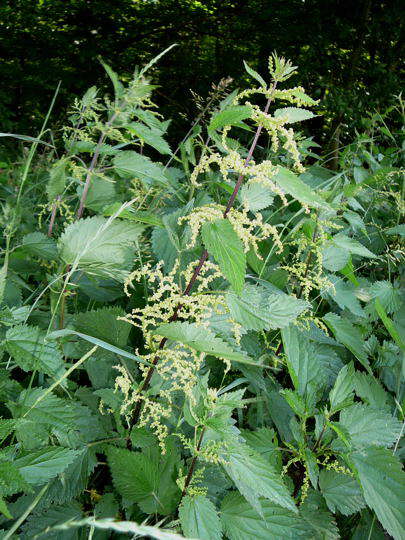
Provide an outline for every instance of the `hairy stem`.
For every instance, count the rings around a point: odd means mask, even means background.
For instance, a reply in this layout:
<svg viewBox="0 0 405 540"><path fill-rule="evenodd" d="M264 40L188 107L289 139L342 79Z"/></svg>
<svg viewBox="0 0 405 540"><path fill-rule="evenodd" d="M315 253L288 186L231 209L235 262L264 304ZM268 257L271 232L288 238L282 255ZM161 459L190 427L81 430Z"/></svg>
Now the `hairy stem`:
<svg viewBox="0 0 405 540"><path fill-rule="evenodd" d="M190 294L196 280L209 256L208 250L204 250L195 268L192 276L183 293L186 296ZM245 174L241 173L238 178L223 215L225 219L233 205L244 179ZM152 377L159 359L157 355L152 363L153 365L149 369L143 382L139 389L138 393L142 394L148 390L150 383ZM247 166L251 159L258 142L263 126L259 125L257 129L253 140L244 163L245 167ZM131 423L132 426L138 423L142 407L142 402L140 399L136 405L133 412ZM270 95L265 106L264 112L267 113L273 99L272 97L276 84L273 84ZM170 318L168 322L176 321L178 317L178 313L181 308L181 304L179 304ZM163 348L166 342L166 337L160 342L159 349Z"/></svg>
<svg viewBox="0 0 405 540"><path fill-rule="evenodd" d="M85 204L90 186L91 180L92 175L96 166L100 155L101 147L104 142L106 138L106 133L104 130L100 135L97 143L96 148L89 166L86 176L85 183L83 191L80 202L79 208L77 212L77 219L81 218L83 213ZM112 115L111 119L107 122L106 127L110 127L116 118L119 113L118 111Z"/></svg>
<svg viewBox="0 0 405 540"><path fill-rule="evenodd" d="M52 209L51 216L48 229L48 237L52 237L54 224L55 222L56 215L58 204L59 199L60 201L60 196L59 194L56 198L56 199L53 204Z"/></svg>
<svg viewBox="0 0 405 540"><path fill-rule="evenodd" d="M205 432L205 428L202 428L196 449L196 454L193 458L190 465L187 476L186 477L184 487L182 493L182 498L186 495L188 487L191 481L194 472L198 457L198 451L200 450L203 438Z"/></svg>

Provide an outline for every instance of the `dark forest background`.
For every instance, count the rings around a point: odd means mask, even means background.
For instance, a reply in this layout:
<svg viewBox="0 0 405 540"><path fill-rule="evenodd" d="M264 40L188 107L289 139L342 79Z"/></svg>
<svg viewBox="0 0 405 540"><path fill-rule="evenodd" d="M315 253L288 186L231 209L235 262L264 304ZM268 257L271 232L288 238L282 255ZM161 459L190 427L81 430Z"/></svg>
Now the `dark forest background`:
<svg viewBox="0 0 405 540"><path fill-rule="evenodd" d="M57 84L62 81L53 122L63 121L71 101L93 84L107 88L108 79L97 58L98 54L121 75L130 74L136 65L142 65L175 41L179 45L163 57L153 72L153 80L161 86L155 100L166 117L176 117L169 134L174 139L198 112L191 89L202 96L208 95L211 85L226 76L232 77L234 86L244 87L250 83L243 68L243 60L262 73L266 73L268 54L274 50L290 59L300 68L295 83L303 85L312 96L321 99L321 116L311 121L311 131L319 142L328 145L337 129L343 139L362 127L366 111L385 110L401 90L400 72L403 49L403 17L401 0L212 0L204 1L182 0L2 0L0 10L0 111L1 131L32 134L46 112Z"/></svg>

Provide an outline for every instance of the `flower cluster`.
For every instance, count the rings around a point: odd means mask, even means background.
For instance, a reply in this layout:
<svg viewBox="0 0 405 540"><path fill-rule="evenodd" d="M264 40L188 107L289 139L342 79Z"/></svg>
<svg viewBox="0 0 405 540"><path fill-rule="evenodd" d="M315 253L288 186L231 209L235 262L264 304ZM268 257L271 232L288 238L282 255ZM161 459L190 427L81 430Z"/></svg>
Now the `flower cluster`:
<svg viewBox="0 0 405 540"><path fill-rule="evenodd" d="M247 208L241 211L231 208L227 215L227 217L237 235L243 244L245 253L252 249L260 259L262 258L258 250L258 243L266 239L271 236L275 243L278 252L281 253L283 249L282 243L276 227L270 224L263 222L263 218L260 213L256 213L254 218L249 217ZM197 238L204 223L216 221L223 218L225 208L218 204L213 203L196 209L188 215L179 218L179 224L187 221L191 229L191 237L189 245L186 247L191 248L195 245Z"/></svg>

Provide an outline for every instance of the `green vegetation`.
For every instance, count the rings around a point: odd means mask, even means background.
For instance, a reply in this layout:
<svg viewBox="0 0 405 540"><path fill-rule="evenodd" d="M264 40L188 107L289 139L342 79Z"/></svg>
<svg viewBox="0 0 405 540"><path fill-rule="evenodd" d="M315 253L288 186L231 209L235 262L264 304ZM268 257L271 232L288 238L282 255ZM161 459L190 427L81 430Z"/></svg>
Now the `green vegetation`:
<svg viewBox="0 0 405 540"><path fill-rule="evenodd" d="M316 117L320 104L291 80L299 78L294 65L274 53L261 74L245 63L247 90L232 90L227 80L214 87L192 127L175 146L167 137L169 123L153 103L155 65L166 60L176 49L165 51L129 77L120 78L106 63L102 64L111 81L111 96L93 86L70 104L68 121L62 130L50 129L58 91L36 137L2 134L23 147L19 158L5 154L0 168L3 237L0 266L1 419L0 482L0 538L102 539L136 537L164 539L241 540L278 538L335 539L404 539L402 497L405 481L402 470L404 418L403 376L405 316L403 277L404 195L403 140L404 104L399 96L384 113L363 113L365 129L332 156L337 170L330 170L331 153L323 156L313 138L304 134L305 123Z"/></svg>

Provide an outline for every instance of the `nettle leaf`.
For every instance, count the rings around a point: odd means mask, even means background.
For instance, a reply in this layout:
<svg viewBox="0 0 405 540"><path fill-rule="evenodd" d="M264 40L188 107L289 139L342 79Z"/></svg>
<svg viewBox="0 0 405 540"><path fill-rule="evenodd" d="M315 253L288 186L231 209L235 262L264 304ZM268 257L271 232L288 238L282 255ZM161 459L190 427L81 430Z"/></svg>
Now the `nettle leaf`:
<svg viewBox="0 0 405 540"><path fill-rule="evenodd" d="M191 323L183 322L173 322L160 325L152 333L184 344L200 352L203 352L216 357L247 364L258 365L250 361L247 355L241 352L234 351L230 346L221 339L215 336L208 328Z"/></svg>
<svg viewBox="0 0 405 540"><path fill-rule="evenodd" d="M65 231L59 239L58 246L60 255L65 264L70 265L76 270L80 270L92 275L111 278L117 281L124 281L133 264L134 253L133 246L143 230L143 226L135 223L131 223L127 221L106 219L99 216L80 220L66 227Z"/></svg>
<svg viewBox="0 0 405 540"><path fill-rule="evenodd" d="M161 131L160 130L148 127L143 124L137 122L133 122L126 126L129 132L135 134L141 141L154 148L161 154L171 155L172 153L170 147L161 135Z"/></svg>
<svg viewBox="0 0 405 540"><path fill-rule="evenodd" d="M67 174L68 158L62 158L54 163L49 172L49 179L46 188L47 195L50 202L54 202L57 196L61 195L64 191L67 179Z"/></svg>
<svg viewBox="0 0 405 540"><path fill-rule="evenodd" d="M283 191L296 199L303 204L312 207L332 211L332 208L314 191L296 175L291 171L284 167L278 167L278 173L272 177L272 181L276 183Z"/></svg>
<svg viewBox="0 0 405 540"><path fill-rule="evenodd" d="M345 282L340 278L334 275L329 275L328 280L332 283L333 287L329 287L327 291L322 291L322 297L328 296L334 300L342 310L346 308L355 315L361 317L365 317L366 315L355 293L356 289L355 285L349 282Z"/></svg>
<svg viewBox="0 0 405 540"><path fill-rule="evenodd" d="M179 508L179 517L183 532L187 537L204 539L209 540L219 540L222 538L221 529L221 523L216 509L213 503L203 495L199 495L191 497L189 496L184 497Z"/></svg>
<svg viewBox="0 0 405 540"><path fill-rule="evenodd" d="M319 492L312 489L310 489L305 500L300 507L300 513L302 517L312 529L310 538L316 540L336 540L340 538L339 531L333 516L329 511L323 498Z"/></svg>
<svg viewBox="0 0 405 540"><path fill-rule="evenodd" d="M262 87L266 88L268 86L267 85L265 81L260 75L259 73L258 73L252 68L248 65L246 61L243 61L243 62L245 69L249 75L255 79Z"/></svg>
<svg viewBox="0 0 405 540"><path fill-rule="evenodd" d="M405 527L405 513L403 510L403 495L405 491L405 474L398 459L393 455L392 451L379 447L370 447L350 454L350 457L355 467L361 485L365 500L369 507L373 509L382 525L395 540L402 540Z"/></svg>
<svg viewBox="0 0 405 540"><path fill-rule="evenodd" d="M240 492L257 512L261 513L261 503L259 498L263 497L293 512L297 512L297 509L280 475L266 459L261 455L257 453L247 445L240 444L232 447L227 454L227 462L223 467L233 481Z"/></svg>
<svg viewBox="0 0 405 540"><path fill-rule="evenodd" d="M367 370L371 375L371 369L369 364L366 350L364 344L364 340L362 335L360 329L348 320L344 319L333 313L328 313L323 318L327 325L333 332L337 341L345 345Z"/></svg>
<svg viewBox="0 0 405 540"><path fill-rule="evenodd" d="M285 327L310 307L310 303L282 293L281 294L271 293L266 288L248 284L246 284L240 297L231 292L227 294L226 298L232 317L247 330L254 330L258 331L266 329L276 329Z"/></svg>
<svg viewBox="0 0 405 540"><path fill-rule="evenodd" d="M351 254L357 255L361 257L374 258L377 256L369 250L359 242L347 236L342 233L339 233L333 236L332 241L336 246L347 251Z"/></svg>
<svg viewBox="0 0 405 540"><path fill-rule="evenodd" d="M76 521L82 518L83 512L79 503L73 501L63 506L54 506L45 509L42 513L35 515L31 515L27 520L22 529L22 533L21 540L28 540L42 536L50 538L54 540L79 540L78 531L73 528L64 532L54 533L48 532L48 530L70 521Z"/></svg>
<svg viewBox="0 0 405 540"><path fill-rule="evenodd" d="M73 323L76 330L91 336L101 339L118 347L125 347L127 343L128 337L132 327L126 322L118 319L118 317L124 317L125 312L122 308L116 307L105 307L101 309L79 313L74 316Z"/></svg>
<svg viewBox="0 0 405 540"><path fill-rule="evenodd" d="M291 511L265 499L260 499L261 512L259 513L249 505L243 497L236 492L230 492L224 497L221 508L221 520L226 534L230 540L245 540L249 539L266 540L279 538L295 540L297 538L309 538L310 528L298 514Z"/></svg>
<svg viewBox="0 0 405 540"><path fill-rule="evenodd" d="M157 260L163 260L165 270L170 271L173 267L177 258L181 257L186 250L187 252L187 246L190 240L190 229L178 223L179 218L188 214L194 204L190 202L186 205L179 208L173 212L164 215L162 219L162 226L155 227L152 233L152 248Z"/></svg>
<svg viewBox="0 0 405 540"><path fill-rule="evenodd" d="M316 390L325 387L327 380L327 375L324 368L324 356L318 355L317 350L317 345L311 342L294 326L290 325L282 330L282 337L287 359L287 365L290 376L297 391L301 395L311 399L316 397Z"/></svg>
<svg viewBox="0 0 405 540"><path fill-rule="evenodd" d="M152 162L149 158L134 151L122 151L113 159L114 167L118 175L124 178L138 178L145 183L155 185L155 184L167 186L169 185L169 181L165 173L165 169L162 164Z"/></svg>
<svg viewBox="0 0 405 540"><path fill-rule="evenodd" d="M341 411L339 423L350 436L350 442L354 448L360 448L368 446L390 446L397 440L401 433L402 423L388 412L375 409L367 405L357 403Z"/></svg>
<svg viewBox="0 0 405 540"><path fill-rule="evenodd" d="M79 451L69 449L60 447L46 447L34 452L26 455L17 459L13 462L15 467L17 467L21 475L28 484L35 485L42 485L63 472L75 459L79 453Z"/></svg>
<svg viewBox="0 0 405 540"><path fill-rule="evenodd" d="M284 107L286 108L281 108L274 111L274 118L287 117L287 123L291 123L300 122L304 120L310 119L316 116L318 116L313 113L305 109L294 107Z"/></svg>
<svg viewBox="0 0 405 540"><path fill-rule="evenodd" d="M32 256L39 257L46 260L54 260L57 255L57 249L55 241L44 234L40 232L34 232L28 234L23 237L21 250L25 253Z"/></svg>
<svg viewBox="0 0 405 540"><path fill-rule="evenodd" d="M405 237L405 224L401 224L396 226L395 226L388 229L385 232L390 235L400 235L401 237Z"/></svg>
<svg viewBox="0 0 405 540"><path fill-rule="evenodd" d="M400 288L396 288L388 281L379 281L374 283L373 283L369 289L369 293L372 299L378 299L385 310L390 314L396 312L400 308L402 301L402 297Z"/></svg>
<svg viewBox="0 0 405 540"><path fill-rule="evenodd" d="M96 212L100 211L113 200L116 199L115 183L102 177L93 174L85 202L85 207ZM79 198L81 198L83 192L84 186L80 186L77 190Z"/></svg>
<svg viewBox="0 0 405 540"><path fill-rule="evenodd" d="M31 487L26 481L14 463L6 461L2 461L4 462L0 462L0 496L7 497L23 491L27 493L32 491Z"/></svg>
<svg viewBox="0 0 405 540"><path fill-rule="evenodd" d="M93 472L97 464L97 460L95 452L95 447L86 447L79 449L76 457L63 472L63 474L54 478L51 481L42 500L47 504L63 504L72 500L72 498L80 494L86 487L89 475Z"/></svg>
<svg viewBox="0 0 405 540"><path fill-rule="evenodd" d="M252 114L252 108L248 106L239 105L228 108L215 114L212 118L208 127L210 131L221 129L222 127L227 126L237 125L244 120L250 118Z"/></svg>
<svg viewBox="0 0 405 540"><path fill-rule="evenodd" d="M379 381L373 376L367 373L361 372L355 372L354 385L356 394L364 401L372 407L380 409L389 409L390 407L389 402L390 396L384 389Z"/></svg>
<svg viewBox="0 0 405 540"><path fill-rule="evenodd" d="M51 341L45 341L46 336L45 332L36 327L21 324L11 328L7 331L4 344L7 351L11 355L18 366L25 371L32 371L36 370L51 376L55 376L60 375L64 368L63 358L59 349L56 343Z"/></svg>
<svg viewBox="0 0 405 540"><path fill-rule="evenodd" d="M338 473L336 471L323 469L320 473L319 478L320 488L329 509L334 513L339 512L345 515L350 515L359 511L367 505L364 499L358 482L350 475Z"/></svg>
<svg viewBox="0 0 405 540"><path fill-rule="evenodd" d="M252 183L243 185L239 193L240 193L239 198L245 207L246 206L251 212L256 212L263 209L268 207L273 203L275 194L266 186L257 182Z"/></svg>
<svg viewBox="0 0 405 540"><path fill-rule="evenodd" d="M342 270L346 266L350 259L350 254L347 250L340 248L336 246L331 242L326 242L322 249L322 264L324 268L332 272Z"/></svg>
<svg viewBox="0 0 405 540"><path fill-rule="evenodd" d="M203 242L206 248L218 264L224 276L230 283L236 293L241 294L244 284L246 269L246 256L242 242L237 235L228 219L220 219L212 222L207 222L202 226L201 231Z"/></svg>
<svg viewBox="0 0 405 540"><path fill-rule="evenodd" d="M351 362L343 367L339 372L333 387L330 392L329 397L332 413L337 411L353 402L353 393L355 382L355 375L353 363Z"/></svg>
<svg viewBox="0 0 405 540"><path fill-rule="evenodd" d="M241 433L247 444L266 459L278 473L281 473L282 465L281 453L278 449L278 442L276 434L274 430L266 427L263 427L255 431L243 430Z"/></svg>
<svg viewBox="0 0 405 540"><path fill-rule="evenodd" d="M131 452L123 448L108 447L107 456L115 488L121 496L131 502L136 502L144 513L157 513L163 515L169 515L176 509L180 496L180 491L175 481L177 472L178 454L172 444L165 456L161 456L154 446L151 450L147 449L143 452Z"/></svg>

